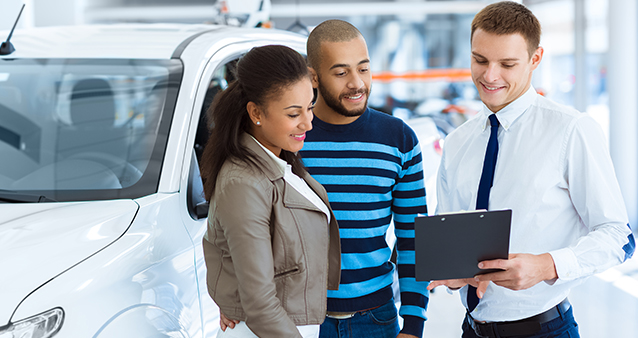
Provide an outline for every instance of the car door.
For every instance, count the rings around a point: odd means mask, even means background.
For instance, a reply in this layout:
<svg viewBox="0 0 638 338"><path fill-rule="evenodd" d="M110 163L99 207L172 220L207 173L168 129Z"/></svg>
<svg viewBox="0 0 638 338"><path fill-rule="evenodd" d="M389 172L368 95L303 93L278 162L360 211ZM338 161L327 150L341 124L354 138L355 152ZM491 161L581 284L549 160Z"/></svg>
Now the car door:
<svg viewBox="0 0 638 338"><path fill-rule="evenodd" d="M204 260L202 245L202 239L206 231L208 206L203 196L203 189L199 169L198 162L208 136L208 128L205 115L215 96L225 89L234 79L233 74L235 66L240 57L254 47L269 44L285 44L281 41L269 40L265 39L261 40L248 41L232 44L218 50L210 59L203 72L197 88L194 104L188 143L193 147L186 152L189 158L185 158L184 165L182 170L184 179L181 186L182 200L184 204L182 219L187 230L191 236L195 247L195 262L199 287L204 337L215 337L219 326L219 312L218 308L209 295L206 283L206 268ZM299 51L304 46L298 43L291 46Z"/></svg>

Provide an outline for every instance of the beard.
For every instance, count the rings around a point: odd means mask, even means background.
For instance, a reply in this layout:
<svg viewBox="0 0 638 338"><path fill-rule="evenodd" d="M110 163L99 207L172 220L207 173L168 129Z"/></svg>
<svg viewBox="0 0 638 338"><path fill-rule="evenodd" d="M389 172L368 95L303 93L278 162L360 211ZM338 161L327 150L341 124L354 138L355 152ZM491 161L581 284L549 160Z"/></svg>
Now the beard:
<svg viewBox="0 0 638 338"><path fill-rule="evenodd" d="M349 92L345 94L339 95L332 95L322 84L321 80L319 80L318 88L317 88L327 106L339 114L348 117L354 117L362 115L366 111L368 99L370 91L368 88L364 88ZM349 110L342 104L341 99L347 96L354 96L358 94L365 94L365 100L363 108L353 110Z"/></svg>

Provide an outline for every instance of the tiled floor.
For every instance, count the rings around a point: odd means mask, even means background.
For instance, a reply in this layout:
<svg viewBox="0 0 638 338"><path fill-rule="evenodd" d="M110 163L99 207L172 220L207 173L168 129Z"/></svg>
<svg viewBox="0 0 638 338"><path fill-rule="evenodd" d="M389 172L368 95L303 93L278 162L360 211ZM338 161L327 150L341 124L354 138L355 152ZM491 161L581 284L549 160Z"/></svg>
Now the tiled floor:
<svg viewBox="0 0 638 338"><path fill-rule="evenodd" d="M638 338L638 258L633 258L618 267L587 279L584 283L573 289L569 298L574 308L574 314L579 325L581 338ZM440 287L431 294L427 312L428 320L425 325L423 338L459 338L461 334L460 327L465 311L460 302L458 291L451 295Z"/></svg>

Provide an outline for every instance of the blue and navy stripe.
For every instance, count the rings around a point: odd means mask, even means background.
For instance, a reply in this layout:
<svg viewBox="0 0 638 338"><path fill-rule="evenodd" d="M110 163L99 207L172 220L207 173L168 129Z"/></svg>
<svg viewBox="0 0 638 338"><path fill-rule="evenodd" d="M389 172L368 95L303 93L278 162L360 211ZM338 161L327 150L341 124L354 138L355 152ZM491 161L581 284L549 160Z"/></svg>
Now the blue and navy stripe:
<svg viewBox="0 0 638 338"><path fill-rule="evenodd" d="M623 262L632 257L635 251L635 246L636 248L634 237L632 232L628 236L628 243L623 246L623 249L625 253L625 256ZM627 225L631 231L631 225L627 224Z"/></svg>
<svg viewBox="0 0 638 338"><path fill-rule="evenodd" d="M401 307L399 313L405 318L402 332L421 337L428 300L427 282L416 282L414 270L415 259L414 246L414 217L427 212L421 154L417 138L413 131L401 120L374 110L369 109L354 122L346 125L330 125L315 117L312 130L308 132L304 147L301 152L306 167L312 176L326 188L331 205L340 228L342 255L342 270L339 290L328 292L328 310L340 312L358 311L382 305L392 298L393 265L390 261L392 250L387 245L384 237L393 219L397 241L397 265L401 295Z"/></svg>

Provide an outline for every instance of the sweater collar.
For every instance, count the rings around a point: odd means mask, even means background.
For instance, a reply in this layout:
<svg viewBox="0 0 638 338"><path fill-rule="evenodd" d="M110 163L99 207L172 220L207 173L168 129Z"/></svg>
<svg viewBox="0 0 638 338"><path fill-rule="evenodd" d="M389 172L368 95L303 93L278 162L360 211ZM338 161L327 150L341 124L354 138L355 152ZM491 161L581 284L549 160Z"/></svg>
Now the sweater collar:
<svg viewBox="0 0 638 338"><path fill-rule="evenodd" d="M346 124L332 124L322 121L319 117L315 116L312 122L314 128L319 128L330 132L339 133L346 132L350 132L357 129L366 124L366 123L369 118L370 114L370 108L366 108L363 114L354 121L350 123Z"/></svg>

